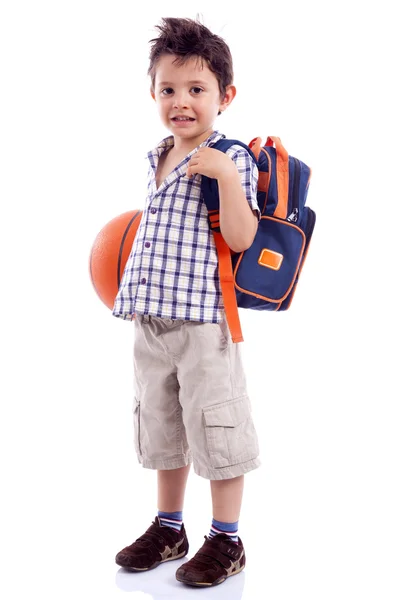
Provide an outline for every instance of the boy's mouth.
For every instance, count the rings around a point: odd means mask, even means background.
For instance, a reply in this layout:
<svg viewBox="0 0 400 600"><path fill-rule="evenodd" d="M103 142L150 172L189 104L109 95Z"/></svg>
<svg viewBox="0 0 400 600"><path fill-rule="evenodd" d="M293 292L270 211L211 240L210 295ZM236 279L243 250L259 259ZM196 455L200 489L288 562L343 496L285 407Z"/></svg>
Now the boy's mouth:
<svg viewBox="0 0 400 600"><path fill-rule="evenodd" d="M189 117L173 117L172 120L176 122L184 122L189 121L193 121L196 119Z"/></svg>

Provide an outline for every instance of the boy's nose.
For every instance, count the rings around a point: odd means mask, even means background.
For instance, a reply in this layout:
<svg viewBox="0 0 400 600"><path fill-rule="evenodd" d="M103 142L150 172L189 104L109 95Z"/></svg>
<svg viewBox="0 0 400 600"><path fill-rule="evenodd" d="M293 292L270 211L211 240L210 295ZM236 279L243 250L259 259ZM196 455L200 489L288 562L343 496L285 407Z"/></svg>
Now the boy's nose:
<svg viewBox="0 0 400 600"><path fill-rule="evenodd" d="M177 108L187 108L188 106L188 101L187 94L185 93L176 93L174 97L174 107Z"/></svg>

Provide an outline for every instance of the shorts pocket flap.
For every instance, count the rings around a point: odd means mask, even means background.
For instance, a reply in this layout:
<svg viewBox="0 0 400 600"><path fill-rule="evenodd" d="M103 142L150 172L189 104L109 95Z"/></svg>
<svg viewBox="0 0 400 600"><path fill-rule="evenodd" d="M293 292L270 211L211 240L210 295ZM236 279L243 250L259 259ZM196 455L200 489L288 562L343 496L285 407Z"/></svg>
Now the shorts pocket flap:
<svg viewBox="0 0 400 600"><path fill-rule="evenodd" d="M211 406L203 409L203 412L206 426L211 427L235 427L250 417L250 410L247 395L231 400L222 404Z"/></svg>

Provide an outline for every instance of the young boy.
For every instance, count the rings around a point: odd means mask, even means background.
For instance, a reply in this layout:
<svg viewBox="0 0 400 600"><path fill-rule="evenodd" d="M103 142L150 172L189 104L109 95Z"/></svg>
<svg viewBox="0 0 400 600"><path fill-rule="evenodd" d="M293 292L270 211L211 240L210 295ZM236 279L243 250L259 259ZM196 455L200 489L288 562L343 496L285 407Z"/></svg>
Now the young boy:
<svg viewBox="0 0 400 600"><path fill-rule="evenodd" d="M142 467L158 470L158 517L142 536L117 554L116 564L133 571L144 571L186 555L189 547L182 516L185 489L191 463L196 474L210 481L213 511L211 530L197 554L176 571L177 581L196 586L209 586L221 583L244 568L245 554L238 528L245 474L259 466L258 446L238 343L232 343L225 315L219 278L217 253L200 189L201 174L218 180L220 200L220 228L225 241L234 252L242 252L252 244L260 215L256 199L258 171L246 150L235 144L225 154L211 147L224 136L213 129L214 119L230 105L237 91L233 85L232 58L226 42L199 23L188 19L167 18L162 20L159 37L153 40L150 56L151 97L155 100L162 123L173 133L148 154L150 163L147 200L114 306L113 316L134 321L135 419L135 447Z"/></svg>

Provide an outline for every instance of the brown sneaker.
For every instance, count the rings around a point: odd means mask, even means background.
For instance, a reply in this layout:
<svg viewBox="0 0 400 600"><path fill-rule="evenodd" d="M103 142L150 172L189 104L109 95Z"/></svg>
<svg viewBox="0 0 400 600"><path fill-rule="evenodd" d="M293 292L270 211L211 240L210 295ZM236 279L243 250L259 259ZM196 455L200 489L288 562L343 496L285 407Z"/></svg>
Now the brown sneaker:
<svg viewBox="0 0 400 600"><path fill-rule="evenodd" d="M218 534L211 539L206 536L204 544L192 559L182 565L176 572L176 579L181 582L193 586L214 586L223 582L229 577L238 573L244 569L246 561L244 548L240 537L238 544L234 543L226 534Z"/></svg>
<svg viewBox="0 0 400 600"><path fill-rule="evenodd" d="M180 532L168 527L160 526L158 516L145 533L132 544L126 547L117 554L115 560L118 565L130 571L146 571L155 568L161 563L181 558L188 554L189 546L185 529L183 524Z"/></svg>

